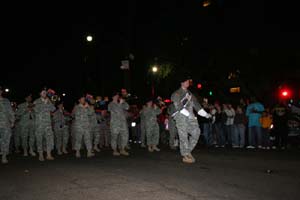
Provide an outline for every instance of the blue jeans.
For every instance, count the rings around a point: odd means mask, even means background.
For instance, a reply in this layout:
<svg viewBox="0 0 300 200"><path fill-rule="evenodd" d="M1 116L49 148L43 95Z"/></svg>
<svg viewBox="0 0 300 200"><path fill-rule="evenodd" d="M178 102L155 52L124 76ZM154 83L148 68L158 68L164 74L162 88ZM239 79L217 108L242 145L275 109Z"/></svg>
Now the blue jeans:
<svg viewBox="0 0 300 200"><path fill-rule="evenodd" d="M212 140L212 124L210 123L204 123L202 124L203 126L203 133L205 141L205 142L208 147L212 145L213 141Z"/></svg>
<svg viewBox="0 0 300 200"><path fill-rule="evenodd" d="M254 146L261 146L262 144L262 132L261 127L255 126L251 126L253 127L249 127L248 137L248 141L249 145Z"/></svg>
<svg viewBox="0 0 300 200"><path fill-rule="evenodd" d="M232 137L234 133L234 130L233 125L226 125L224 126L225 134L226 143L230 146L232 145Z"/></svg>
<svg viewBox="0 0 300 200"><path fill-rule="evenodd" d="M235 124L234 127L234 134L232 139L233 145L234 146L244 147L245 145L245 125L243 124Z"/></svg>
<svg viewBox="0 0 300 200"><path fill-rule="evenodd" d="M214 125L213 124L214 130L216 134L217 143L220 147L221 146L225 145L225 140L224 129L223 131L224 125L221 123L216 123Z"/></svg>

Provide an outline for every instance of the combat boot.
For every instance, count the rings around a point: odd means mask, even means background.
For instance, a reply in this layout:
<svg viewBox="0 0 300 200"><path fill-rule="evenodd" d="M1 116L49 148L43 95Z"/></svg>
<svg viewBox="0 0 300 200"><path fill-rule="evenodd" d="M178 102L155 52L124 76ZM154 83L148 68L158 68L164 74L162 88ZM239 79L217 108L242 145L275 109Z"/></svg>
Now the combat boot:
<svg viewBox="0 0 300 200"><path fill-rule="evenodd" d="M61 150L57 150L57 154L60 155L62 155L62 151Z"/></svg>
<svg viewBox="0 0 300 200"><path fill-rule="evenodd" d="M44 157L43 152L39 152L39 161L44 161Z"/></svg>
<svg viewBox="0 0 300 200"><path fill-rule="evenodd" d="M89 158L94 156L95 154L91 151L93 150L88 150L87 153L87 157Z"/></svg>
<svg viewBox="0 0 300 200"><path fill-rule="evenodd" d="M36 155L36 153L31 149L30 148L29 154L33 157L37 156Z"/></svg>
<svg viewBox="0 0 300 200"><path fill-rule="evenodd" d="M2 157L2 164L7 164L8 162L5 152L4 154L3 152Z"/></svg>
<svg viewBox="0 0 300 200"><path fill-rule="evenodd" d="M113 156L120 156L120 154L117 150L113 150Z"/></svg>
<svg viewBox="0 0 300 200"><path fill-rule="evenodd" d="M148 151L151 152L153 152L153 146L151 145L148 146Z"/></svg>
<svg viewBox="0 0 300 200"><path fill-rule="evenodd" d="M54 158L51 154L51 151L49 151L48 150L46 159L49 160L54 160Z"/></svg>
<svg viewBox="0 0 300 200"><path fill-rule="evenodd" d="M24 157L27 157L28 156L28 152L26 148L24 151Z"/></svg>
<svg viewBox="0 0 300 200"><path fill-rule="evenodd" d="M99 152L100 152L100 150L96 144L94 147L94 151Z"/></svg>
<svg viewBox="0 0 300 200"><path fill-rule="evenodd" d="M182 160L184 163L190 164L194 163L192 159L187 156L184 156Z"/></svg>
<svg viewBox="0 0 300 200"><path fill-rule="evenodd" d="M120 155L129 156L129 154L125 149L121 149L120 151Z"/></svg>
<svg viewBox="0 0 300 200"><path fill-rule="evenodd" d="M154 144L153 149L154 151L158 151L159 153L160 149L155 145Z"/></svg>
<svg viewBox="0 0 300 200"><path fill-rule="evenodd" d="M64 154L68 154L68 152L64 146L62 151Z"/></svg>
<svg viewBox="0 0 300 200"><path fill-rule="evenodd" d="M80 151L78 150L76 150L76 158L80 158L81 156Z"/></svg>
<svg viewBox="0 0 300 200"><path fill-rule="evenodd" d="M190 153L186 156L189 158L194 162L196 161L194 157L193 157L191 153Z"/></svg>

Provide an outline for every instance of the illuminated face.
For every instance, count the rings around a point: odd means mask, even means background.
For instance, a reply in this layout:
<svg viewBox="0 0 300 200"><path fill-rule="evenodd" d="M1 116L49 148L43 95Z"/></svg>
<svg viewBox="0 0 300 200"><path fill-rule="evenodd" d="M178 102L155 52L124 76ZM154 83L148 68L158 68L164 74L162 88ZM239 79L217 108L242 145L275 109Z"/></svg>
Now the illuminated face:
<svg viewBox="0 0 300 200"><path fill-rule="evenodd" d="M83 105L86 103L84 102L86 102L84 97L82 97L79 99L79 103Z"/></svg>
<svg viewBox="0 0 300 200"><path fill-rule="evenodd" d="M182 81L181 86L186 89L190 86L190 80L187 80L183 82Z"/></svg>
<svg viewBox="0 0 300 200"><path fill-rule="evenodd" d="M150 101L148 103L147 101L147 106L150 107L154 104L152 103L154 102Z"/></svg>
<svg viewBox="0 0 300 200"><path fill-rule="evenodd" d="M112 97L113 101L118 101L119 97L119 95L116 95Z"/></svg>
<svg viewBox="0 0 300 200"><path fill-rule="evenodd" d="M47 98L47 93L44 89L40 94L41 97L45 99Z"/></svg>
<svg viewBox="0 0 300 200"><path fill-rule="evenodd" d="M28 96L27 98L26 96L26 101L28 102L32 102L32 96Z"/></svg>

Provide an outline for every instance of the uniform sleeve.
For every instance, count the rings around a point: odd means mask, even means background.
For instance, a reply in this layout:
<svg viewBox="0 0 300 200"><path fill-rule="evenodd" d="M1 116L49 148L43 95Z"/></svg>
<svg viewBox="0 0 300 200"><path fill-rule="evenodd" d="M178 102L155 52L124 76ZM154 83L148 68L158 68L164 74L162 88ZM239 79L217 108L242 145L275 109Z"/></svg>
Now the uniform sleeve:
<svg viewBox="0 0 300 200"><path fill-rule="evenodd" d="M129 108L129 106L127 102L123 102L121 105L124 110L128 110Z"/></svg>
<svg viewBox="0 0 300 200"><path fill-rule="evenodd" d="M180 95L176 92L172 94L171 99L173 102L174 106L177 111L181 110L183 107L183 106L180 100Z"/></svg>
<svg viewBox="0 0 300 200"><path fill-rule="evenodd" d="M13 125L15 121L15 114L13 110L12 109L11 104L9 100L7 100L7 107L6 105L7 109L7 112L9 120Z"/></svg>
<svg viewBox="0 0 300 200"><path fill-rule="evenodd" d="M24 104L20 104L18 107L17 111L16 112L16 116L17 118L21 118L21 116L23 116L26 112L26 105Z"/></svg>
<svg viewBox="0 0 300 200"><path fill-rule="evenodd" d="M154 111L156 115L162 114L160 113L162 112L160 108L155 108Z"/></svg>
<svg viewBox="0 0 300 200"><path fill-rule="evenodd" d="M202 107L197 99L194 95L192 95L192 99L194 106L194 110L195 108L196 112L199 112L202 108Z"/></svg>

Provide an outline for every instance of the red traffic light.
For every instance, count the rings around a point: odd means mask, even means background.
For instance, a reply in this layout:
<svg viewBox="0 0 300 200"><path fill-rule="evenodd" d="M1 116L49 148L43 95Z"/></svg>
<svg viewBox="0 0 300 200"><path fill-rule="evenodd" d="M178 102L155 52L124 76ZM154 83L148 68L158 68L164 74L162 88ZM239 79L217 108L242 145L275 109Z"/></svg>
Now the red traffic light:
<svg viewBox="0 0 300 200"><path fill-rule="evenodd" d="M289 98L291 95L291 91L287 89L282 89L280 92L280 96L283 98Z"/></svg>
<svg viewBox="0 0 300 200"><path fill-rule="evenodd" d="M198 83L197 86L198 89L201 89L202 88L202 84Z"/></svg>

